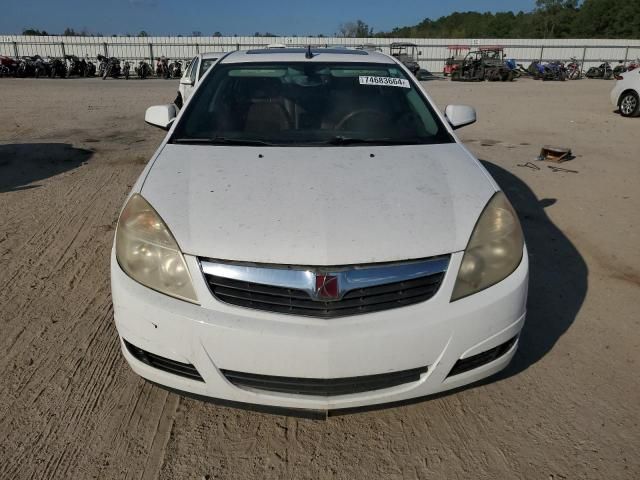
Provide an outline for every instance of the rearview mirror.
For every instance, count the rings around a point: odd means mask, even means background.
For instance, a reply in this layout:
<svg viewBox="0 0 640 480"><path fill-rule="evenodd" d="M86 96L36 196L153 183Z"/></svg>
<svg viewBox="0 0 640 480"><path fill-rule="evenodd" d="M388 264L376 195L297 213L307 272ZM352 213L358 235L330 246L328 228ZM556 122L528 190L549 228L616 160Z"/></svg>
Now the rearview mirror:
<svg viewBox="0 0 640 480"><path fill-rule="evenodd" d="M191 77L181 78L180 83L182 85L193 86L194 84L194 82L189 78Z"/></svg>
<svg viewBox="0 0 640 480"><path fill-rule="evenodd" d="M146 110L145 117L145 122L151 125L159 127L163 129L168 130L175 119L176 115L176 107L172 104L165 105L159 105L150 107Z"/></svg>
<svg viewBox="0 0 640 480"><path fill-rule="evenodd" d="M477 118L475 109L473 107L465 105L448 105L445 109L445 116L454 130L476 122Z"/></svg>

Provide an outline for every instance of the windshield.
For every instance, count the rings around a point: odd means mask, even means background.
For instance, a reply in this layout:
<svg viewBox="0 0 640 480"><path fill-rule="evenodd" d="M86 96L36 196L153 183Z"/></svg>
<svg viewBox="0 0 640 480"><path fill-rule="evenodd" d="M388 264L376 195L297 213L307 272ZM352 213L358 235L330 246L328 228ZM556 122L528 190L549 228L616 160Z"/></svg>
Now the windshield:
<svg viewBox="0 0 640 480"><path fill-rule="evenodd" d="M236 64L219 64L203 81L177 124L171 141L175 143L204 143L270 145L301 145L398 144L449 143L453 140L415 84L398 66L383 64L314 63L292 62L288 63Z"/></svg>

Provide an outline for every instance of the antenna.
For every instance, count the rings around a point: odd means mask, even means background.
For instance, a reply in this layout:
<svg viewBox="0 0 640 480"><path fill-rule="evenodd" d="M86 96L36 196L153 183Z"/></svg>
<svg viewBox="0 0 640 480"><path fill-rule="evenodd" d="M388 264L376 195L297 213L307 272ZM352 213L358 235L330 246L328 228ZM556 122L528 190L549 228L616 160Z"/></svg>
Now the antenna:
<svg viewBox="0 0 640 480"><path fill-rule="evenodd" d="M313 57L313 55L311 49L311 45L308 45L307 52L306 50L305 57L307 59L312 59Z"/></svg>

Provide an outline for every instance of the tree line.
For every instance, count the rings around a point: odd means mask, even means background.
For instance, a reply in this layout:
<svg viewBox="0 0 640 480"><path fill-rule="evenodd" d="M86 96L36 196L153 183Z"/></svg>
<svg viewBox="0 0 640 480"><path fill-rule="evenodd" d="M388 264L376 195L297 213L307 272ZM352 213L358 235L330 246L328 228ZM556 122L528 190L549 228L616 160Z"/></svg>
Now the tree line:
<svg viewBox="0 0 640 480"><path fill-rule="evenodd" d="M386 37L453 38L607 38L634 39L640 38L640 0L541 0L537 0L535 9L531 12L500 12L494 13L458 12L433 20L427 18L414 26L398 27L388 32L382 32L377 36Z"/></svg>

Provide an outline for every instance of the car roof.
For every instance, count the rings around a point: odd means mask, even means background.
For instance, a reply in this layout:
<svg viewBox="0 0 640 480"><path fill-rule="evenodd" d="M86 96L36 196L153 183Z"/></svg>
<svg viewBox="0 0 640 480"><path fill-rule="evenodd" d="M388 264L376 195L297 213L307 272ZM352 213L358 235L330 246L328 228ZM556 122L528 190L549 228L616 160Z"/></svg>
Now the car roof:
<svg viewBox="0 0 640 480"><path fill-rule="evenodd" d="M222 59L220 63L243 63L266 62L290 62L294 61L307 62L364 63L395 64L396 62L393 58L380 52L353 49L349 48L315 48L311 47L312 58L306 58L309 48L298 48L256 49L233 52Z"/></svg>

